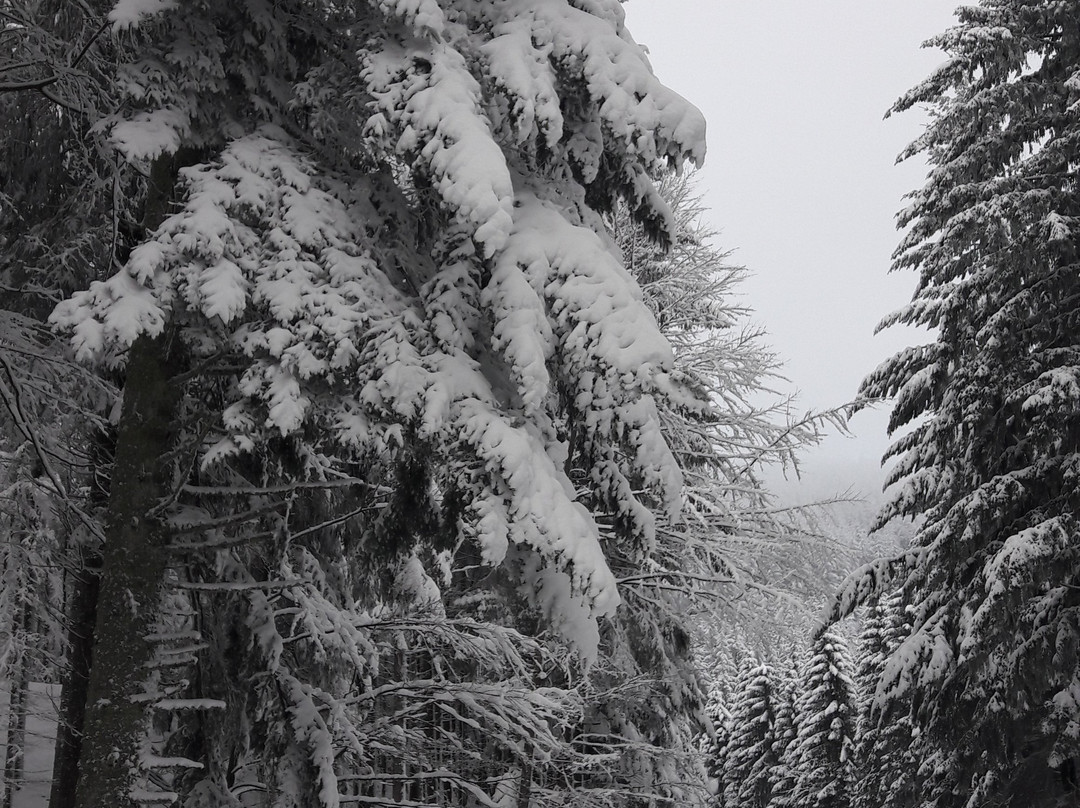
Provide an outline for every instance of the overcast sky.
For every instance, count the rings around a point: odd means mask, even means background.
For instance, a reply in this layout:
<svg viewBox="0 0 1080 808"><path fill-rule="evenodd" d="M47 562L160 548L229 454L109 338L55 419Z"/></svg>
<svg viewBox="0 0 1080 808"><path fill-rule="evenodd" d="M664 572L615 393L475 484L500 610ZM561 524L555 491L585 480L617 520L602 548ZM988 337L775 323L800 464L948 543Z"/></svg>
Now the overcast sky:
<svg viewBox="0 0 1080 808"><path fill-rule="evenodd" d="M736 249L735 259L754 274L743 290L785 366L803 409L834 407L853 398L862 378L899 347L927 340L916 332L891 330L873 337L876 322L909 299L916 279L912 273L888 275L891 254L899 239L894 218L905 193L922 185L926 166L912 162L896 166L896 154L920 132L924 120L915 112L882 120L893 101L945 60L941 51L919 48L922 42L950 25L954 0L630 0L626 6L629 31L649 51L653 68L662 81L700 107L708 121L708 157L700 178L710 222L721 234L719 246ZM886 410L858 415L852 422L855 438L832 437L806 458L803 496L817 496L851 487L872 495L881 488L880 457L886 446Z"/></svg>

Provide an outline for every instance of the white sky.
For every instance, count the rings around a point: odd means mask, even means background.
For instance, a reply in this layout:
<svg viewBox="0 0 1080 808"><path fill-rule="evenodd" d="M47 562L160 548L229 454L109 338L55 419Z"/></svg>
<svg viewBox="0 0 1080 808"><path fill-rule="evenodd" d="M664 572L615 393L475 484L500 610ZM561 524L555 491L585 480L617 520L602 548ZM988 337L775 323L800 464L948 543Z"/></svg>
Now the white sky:
<svg viewBox="0 0 1080 808"><path fill-rule="evenodd" d="M833 407L854 398L861 379L898 348L926 340L916 332L893 329L873 337L876 322L909 299L916 281L914 273L887 274L898 238L894 218L905 193L922 185L926 167L912 162L895 166L895 155L920 132L924 120L914 112L883 120L884 113L901 94L929 74L945 57L940 51L920 48L922 42L951 25L954 0L631 0L626 5L628 29L637 41L648 47L653 68L662 81L700 107L708 123L708 158L699 178L711 225L721 232L719 246L736 250L734 258L754 274L744 287L746 298L782 359L803 410ZM851 424L856 438L831 437L806 457L801 497L819 496L851 488L872 496L882 487L878 461L888 442L885 432L887 409L858 415Z"/></svg>

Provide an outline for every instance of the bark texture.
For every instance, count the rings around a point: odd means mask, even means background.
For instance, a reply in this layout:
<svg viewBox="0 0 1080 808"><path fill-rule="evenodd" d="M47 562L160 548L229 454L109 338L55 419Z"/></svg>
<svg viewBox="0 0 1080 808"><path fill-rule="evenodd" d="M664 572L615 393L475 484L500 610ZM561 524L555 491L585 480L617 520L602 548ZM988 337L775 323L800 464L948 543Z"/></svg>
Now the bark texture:
<svg viewBox="0 0 1080 808"><path fill-rule="evenodd" d="M134 808L142 803L132 791L138 776L139 744L147 728L147 710L155 695L146 692L154 651L147 638L155 626L167 565L167 531L163 520L153 512L173 483L165 460L173 446L173 436L179 400L176 378L180 370L180 353L168 328L156 337L142 336L133 343L129 352L107 514L91 666L88 683L85 722L74 808ZM149 232L165 218L181 160L172 157L158 159L152 168L143 225Z"/></svg>

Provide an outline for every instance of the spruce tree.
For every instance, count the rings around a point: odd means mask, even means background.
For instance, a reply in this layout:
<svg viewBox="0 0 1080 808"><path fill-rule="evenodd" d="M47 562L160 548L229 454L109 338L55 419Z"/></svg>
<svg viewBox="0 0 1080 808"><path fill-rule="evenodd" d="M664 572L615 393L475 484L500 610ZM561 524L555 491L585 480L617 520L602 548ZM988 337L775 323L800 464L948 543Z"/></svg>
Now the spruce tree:
<svg viewBox="0 0 1080 808"><path fill-rule="evenodd" d="M774 728L773 757L775 761L772 773L773 790L769 808L792 808L793 804L792 800L798 780L797 740L799 728L797 706L800 693L799 670L794 666L780 673L777 696L776 719Z"/></svg>
<svg viewBox="0 0 1080 808"><path fill-rule="evenodd" d="M701 743L705 762L706 772L711 782L711 786L714 790L713 797L709 804L715 808L726 808L727 804L725 795L726 787L725 773L727 751L731 730L731 714L724 702L724 696L718 691L714 691L710 696L706 709L711 723L712 733L704 735Z"/></svg>
<svg viewBox="0 0 1080 808"><path fill-rule="evenodd" d="M1029 806L1075 803L1080 759L1080 633L1076 629L1080 488L1076 484L1080 428L1077 302L1080 192L1076 177L1077 142L1080 137L1080 47L1076 4L1036 0L983 0L959 9L957 25L929 42L949 55L944 65L897 102L894 112L927 105L932 113L929 127L901 156L925 155L930 165L927 181L898 219L908 229L895 254L894 268L919 274L913 302L884 321L927 327L935 336L929 343L901 351L865 380L863 391L869 397L896 396L889 429L907 429L888 452L899 459L890 479L899 486L881 519L908 514L923 519L913 551L889 566L913 598L913 632L887 667L881 689L887 701L913 699L928 754L929 796L941 806L1006 803L1021 796ZM850 593L874 588L853 583Z"/></svg>
<svg viewBox="0 0 1080 808"><path fill-rule="evenodd" d="M797 769L797 779L788 803L803 808L849 808L852 803L853 769L856 738L857 707L855 690L851 677L851 665L846 644L838 634L830 630L823 633L814 640L803 672L801 693L796 704L797 735L795 740L793 760Z"/></svg>
<svg viewBox="0 0 1080 808"><path fill-rule="evenodd" d="M854 684L859 700L859 741L855 751L855 767L858 772L859 782L853 802L855 808L872 805L879 796L872 784L888 777L876 758L879 754L878 743L879 732L873 712L878 680L893 649L889 642L890 605L891 597L883 595L867 607L862 623L858 644L859 654L855 666Z"/></svg>
<svg viewBox="0 0 1080 808"><path fill-rule="evenodd" d="M769 664L747 664L737 683L731 713L730 730L726 748L723 778L725 786L724 802L728 806L744 806L748 808L764 808L769 804L773 790L773 770L776 763L774 752L777 692L775 672Z"/></svg>
<svg viewBox="0 0 1080 808"><path fill-rule="evenodd" d="M921 746L913 729L910 700L893 700L887 704L879 700L879 685L889 659L907 637L911 627L902 590L878 598L868 609L859 638L859 653L855 679L858 691L858 739L854 766L856 775L853 808L900 808L915 804L916 799Z"/></svg>
<svg viewBox="0 0 1080 808"><path fill-rule="evenodd" d="M647 569L657 546L657 520L677 522L684 480L657 413L708 412L707 397L687 384L638 289L609 247L603 218L623 199L651 239L671 243L673 221L649 174L702 159L704 126L695 110L660 84L626 29L618 2L308 2L170 3L118 0L101 35L115 102L87 112L116 167L114 229L99 276L52 313L80 360L125 379L105 520L94 658L76 806L123 806L176 798L195 804L221 804L258 781L276 805L336 805L340 799L435 800L428 779L478 799L507 787L495 779L516 770L515 799L565 805L576 782L534 791L532 772L580 766L562 731L583 719L575 689L582 666L602 654L601 627L621 603L610 558L632 573ZM468 566L485 568L524 605L534 635L547 630L578 656L575 663L514 629L447 615L441 594ZM486 743L493 749L491 764L425 769L450 754L482 762ZM686 645L662 620L644 634L643 659L661 629ZM644 739L633 726L613 726L630 748ZM676 691L673 709L691 713L696 706Z"/></svg>

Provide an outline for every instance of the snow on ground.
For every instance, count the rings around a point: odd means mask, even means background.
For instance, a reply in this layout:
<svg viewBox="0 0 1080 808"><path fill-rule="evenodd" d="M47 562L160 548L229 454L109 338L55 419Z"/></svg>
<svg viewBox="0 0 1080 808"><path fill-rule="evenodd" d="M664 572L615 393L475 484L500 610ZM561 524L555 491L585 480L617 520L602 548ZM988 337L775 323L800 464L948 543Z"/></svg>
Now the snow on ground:
<svg viewBox="0 0 1080 808"><path fill-rule="evenodd" d="M53 754L60 690L58 686L31 682L25 738L23 778L13 797L12 808L44 808L48 802L52 774ZM6 758L8 750L6 729L8 725L7 705L9 688L7 682L0 682L0 761Z"/></svg>

